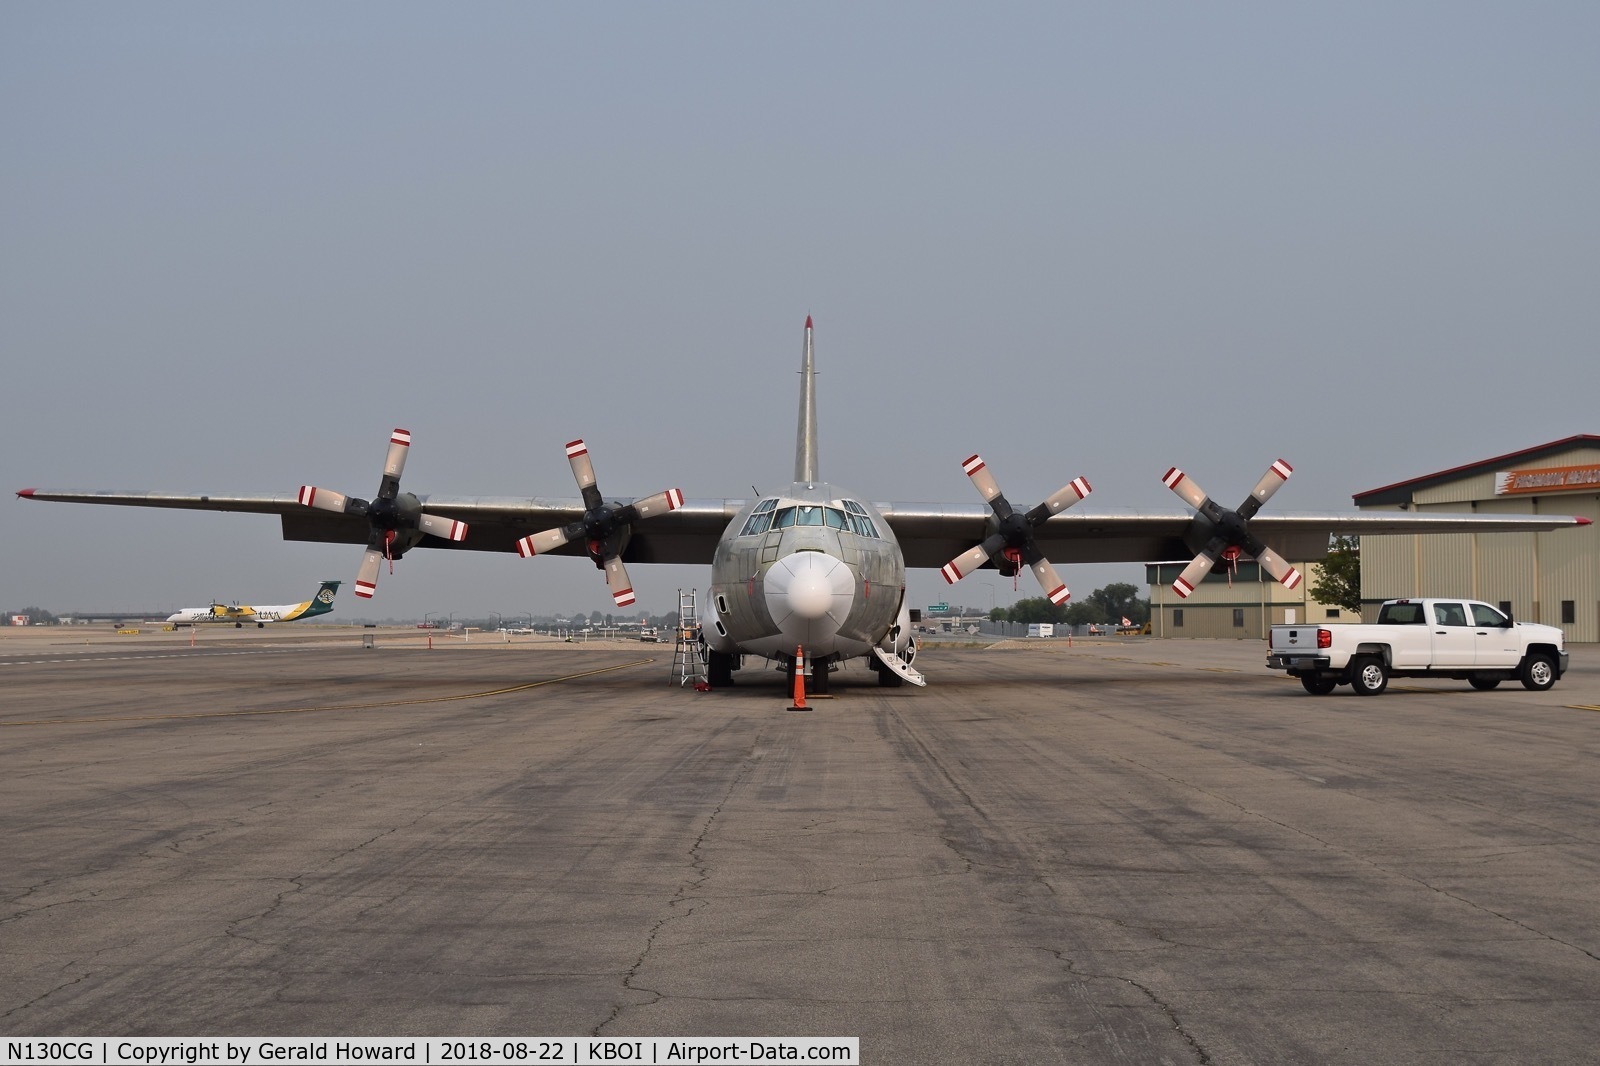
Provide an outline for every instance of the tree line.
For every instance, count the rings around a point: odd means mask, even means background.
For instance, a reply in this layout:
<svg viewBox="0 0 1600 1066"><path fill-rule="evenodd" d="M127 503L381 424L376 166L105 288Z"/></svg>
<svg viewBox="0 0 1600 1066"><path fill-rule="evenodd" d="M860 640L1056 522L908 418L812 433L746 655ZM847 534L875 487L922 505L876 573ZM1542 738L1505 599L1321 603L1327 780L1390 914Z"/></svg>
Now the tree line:
<svg viewBox="0 0 1600 1066"><path fill-rule="evenodd" d="M1057 606L1044 597L1025 598L1007 607L997 607L990 612L989 620L1023 623L1053 623L1073 625L1113 623L1120 624L1123 618L1136 625L1143 625L1150 617L1150 600L1139 597L1137 586L1126 583L1114 583L1094 590L1084 599Z"/></svg>

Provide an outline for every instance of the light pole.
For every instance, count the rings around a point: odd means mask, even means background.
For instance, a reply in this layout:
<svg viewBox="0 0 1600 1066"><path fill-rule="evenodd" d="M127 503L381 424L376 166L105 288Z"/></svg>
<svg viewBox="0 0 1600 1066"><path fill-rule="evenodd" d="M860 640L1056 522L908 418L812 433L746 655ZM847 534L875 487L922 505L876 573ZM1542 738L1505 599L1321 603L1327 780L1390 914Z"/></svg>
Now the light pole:
<svg viewBox="0 0 1600 1066"><path fill-rule="evenodd" d="M424 619L424 628L431 628L431 624L430 620L432 612L425 612Z"/></svg>

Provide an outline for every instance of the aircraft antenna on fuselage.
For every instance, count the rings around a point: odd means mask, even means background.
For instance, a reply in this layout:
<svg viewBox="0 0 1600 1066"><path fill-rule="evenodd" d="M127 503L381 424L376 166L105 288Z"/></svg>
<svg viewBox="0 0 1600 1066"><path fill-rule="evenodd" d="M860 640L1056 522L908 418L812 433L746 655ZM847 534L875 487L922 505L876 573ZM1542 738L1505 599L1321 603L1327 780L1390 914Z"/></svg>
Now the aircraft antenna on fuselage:
<svg viewBox="0 0 1600 1066"><path fill-rule="evenodd" d="M805 335L801 373L802 381L798 421L795 479L797 483L815 483L819 481L817 445L817 435L814 369L812 342L812 317L808 314L805 325Z"/></svg>

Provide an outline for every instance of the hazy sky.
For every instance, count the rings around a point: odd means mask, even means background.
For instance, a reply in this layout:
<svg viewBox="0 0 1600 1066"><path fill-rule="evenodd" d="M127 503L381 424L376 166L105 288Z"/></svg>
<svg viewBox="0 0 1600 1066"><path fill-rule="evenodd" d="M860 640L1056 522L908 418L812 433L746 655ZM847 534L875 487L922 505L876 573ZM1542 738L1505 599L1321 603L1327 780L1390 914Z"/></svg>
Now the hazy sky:
<svg viewBox="0 0 1600 1066"><path fill-rule="evenodd" d="M1081 473L1096 489L1083 508L1181 509L1158 478L1174 462L1232 505L1279 455L1297 469L1272 510L1349 509L1352 493L1570 435L1595 431L1600 327L1600 4L1581 3L1123 4L62 4L0 4L0 486L5 488L0 608L139 608L303 598L323 576L354 580L360 548L282 542L276 518L26 503L9 494L25 486L291 493L304 482L370 498L393 426L414 433L404 487L417 493L575 496L562 444L586 437L607 495L644 495L675 484L693 498L741 497L791 479L802 321L816 316L822 476L873 500L978 501L958 463L979 450L1013 500L1034 502ZM340 595L344 615L611 610L602 575L585 561L416 551L383 576L373 605ZM1003 602L1039 591L984 572L950 591L934 569L911 573L912 602ZM710 570L637 566L640 607L662 612ZM1127 566L1063 568L1075 592L1144 574Z"/></svg>

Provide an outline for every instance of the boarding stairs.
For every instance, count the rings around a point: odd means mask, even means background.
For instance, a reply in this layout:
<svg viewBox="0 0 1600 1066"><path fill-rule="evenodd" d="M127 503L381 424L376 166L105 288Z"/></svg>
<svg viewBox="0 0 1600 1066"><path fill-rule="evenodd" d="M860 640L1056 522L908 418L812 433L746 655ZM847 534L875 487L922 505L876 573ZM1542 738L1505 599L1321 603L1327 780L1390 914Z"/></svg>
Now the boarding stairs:
<svg viewBox="0 0 1600 1066"><path fill-rule="evenodd" d="M913 685L920 687L926 687L926 677L892 651L885 651L882 647L874 646L872 651L882 665Z"/></svg>

